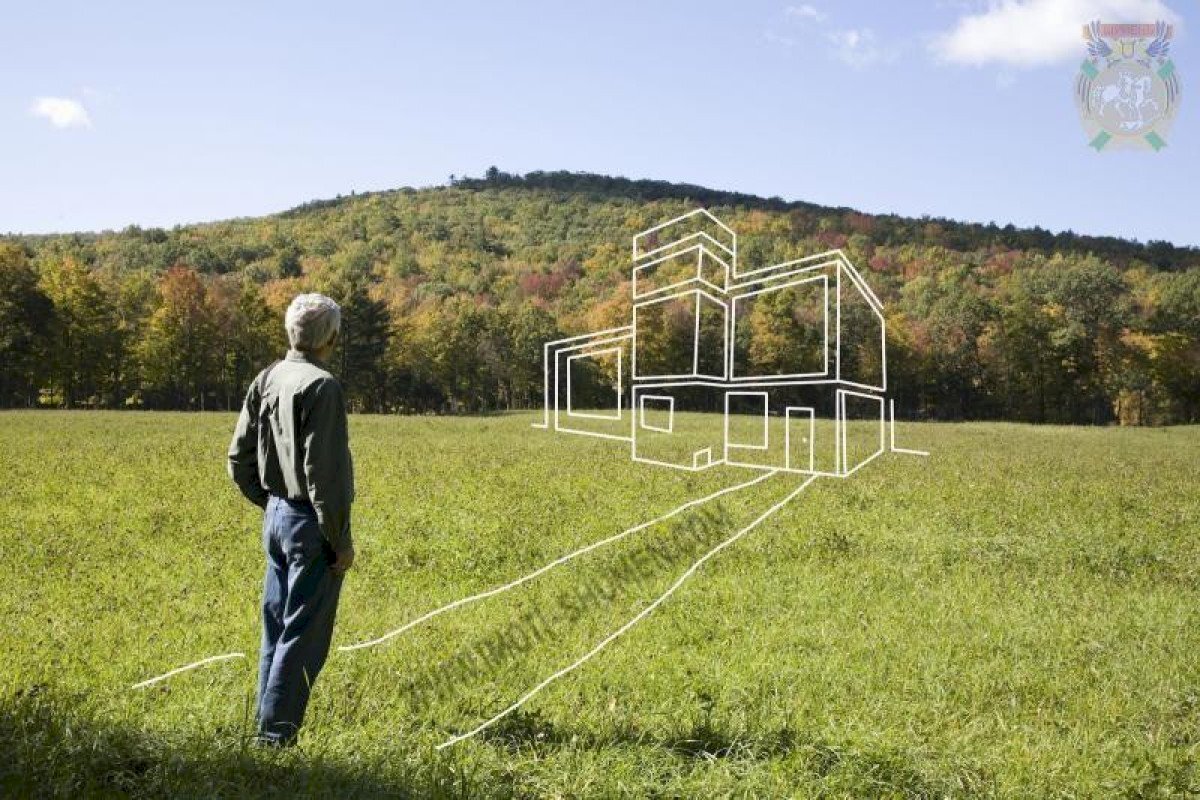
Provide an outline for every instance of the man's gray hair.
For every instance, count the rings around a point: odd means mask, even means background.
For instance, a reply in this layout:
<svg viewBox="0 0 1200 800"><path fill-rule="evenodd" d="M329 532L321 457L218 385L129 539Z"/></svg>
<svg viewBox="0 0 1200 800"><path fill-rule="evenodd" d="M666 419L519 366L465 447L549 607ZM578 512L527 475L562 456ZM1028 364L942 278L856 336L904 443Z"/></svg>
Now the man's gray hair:
<svg viewBox="0 0 1200 800"><path fill-rule="evenodd" d="M339 305L328 297L317 293L300 294L290 303L285 316L285 326L291 347L300 351L311 351L327 345L340 328L341 314Z"/></svg>

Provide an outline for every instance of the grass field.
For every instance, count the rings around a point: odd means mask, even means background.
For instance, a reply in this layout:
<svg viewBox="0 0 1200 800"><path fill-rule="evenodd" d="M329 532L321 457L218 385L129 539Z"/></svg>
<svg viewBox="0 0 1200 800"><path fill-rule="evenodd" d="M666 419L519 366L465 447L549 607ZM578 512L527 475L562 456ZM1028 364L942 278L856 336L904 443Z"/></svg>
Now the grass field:
<svg viewBox="0 0 1200 800"><path fill-rule="evenodd" d="M702 569L638 627L495 728L440 753L433 746L489 717L643 609L698 557L800 485L800 477L778 475L588 554L518 589L443 616L379 647L332 655L315 693L301 747L277 754L249 748L261 569L260 517L224 476L224 452L234 418L223 414L0 413L0 620L0 795L299 796L640 796L1155 797L1200 793L1200 429L1076 429L995 424L903 425L902 444L932 450L931 458L885 455L846 480L821 479ZM632 464L621 443L533 431L531 414L488 419L354 417L351 431L359 484L355 529L360 561L345 585L335 645L375 637L436 606L520 576L552 559L754 475L731 467L690 474ZM129 685L199 658L234 650L249 654L133 692ZM632 579L624 568L638 551L657 556ZM463 656L502 641L487 665Z"/></svg>

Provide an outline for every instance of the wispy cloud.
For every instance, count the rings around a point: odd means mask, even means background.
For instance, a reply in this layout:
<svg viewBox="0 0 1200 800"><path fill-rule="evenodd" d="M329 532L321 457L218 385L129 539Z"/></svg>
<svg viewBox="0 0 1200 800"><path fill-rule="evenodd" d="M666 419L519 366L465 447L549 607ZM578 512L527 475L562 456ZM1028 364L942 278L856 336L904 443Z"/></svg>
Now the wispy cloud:
<svg viewBox="0 0 1200 800"><path fill-rule="evenodd" d="M862 69L878 64L892 62L899 56L899 47L883 45L871 28L858 28L830 31L825 35L831 45L833 55L839 60L855 69Z"/></svg>
<svg viewBox="0 0 1200 800"><path fill-rule="evenodd" d="M794 47L797 41L792 37L780 34L769 29L764 32L764 39L771 43L781 45L788 48Z"/></svg>
<svg viewBox="0 0 1200 800"><path fill-rule="evenodd" d="M992 63L1016 67L1034 67L1079 58L1082 50L1081 28L1091 20L1122 22L1151 22L1163 20L1179 23L1179 17L1160 0L997 0L982 11L961 16L952 29L937 36L930 43L931 52L941 62L979 66Z"/></svg>
<svg viewBox="0 0 1200 800"><path fill-rule="evenodd" d="M806 3L797 5L790 5L786 7L784 12L787 17L798 19L808 19L819 23L828 20L828 14L812 5Z"/></svg>
<svg viewBox="0 0 1200 800"><path fill-rule="evenodd" d="M863 69L878 64L894 61L900 53L901 45L884 43L871 28L839 28L832 25L830 14L815 5L805 3L785 6L782 14L790 24L782 30L767 30L763 36L769 42L789 48L796 46L801 37L814 41L825 49L829 56L855 69Z"/></svg>
<svg viewBox="0 0 1200 800"><path fill-rule="evenodd" d="M92 123L89 115L83 104L76 100L68 98L52 97L41 97L36 98L29 111L32 115L45 119L56 128L62 129L77 128L92 128Z"/></svg>

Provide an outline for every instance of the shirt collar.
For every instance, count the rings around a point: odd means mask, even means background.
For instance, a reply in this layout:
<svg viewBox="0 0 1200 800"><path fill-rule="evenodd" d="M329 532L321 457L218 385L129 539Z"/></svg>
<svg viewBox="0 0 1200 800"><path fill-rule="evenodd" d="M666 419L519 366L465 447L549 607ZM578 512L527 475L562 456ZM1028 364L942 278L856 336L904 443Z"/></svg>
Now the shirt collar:
<svg viewBox="0 0 1200 800"><path fill-rule="evenodd" d="M294 349L289 349L285 357L287 361L309 363L325 369L325 363L319 360L307 353Z"/></svg>

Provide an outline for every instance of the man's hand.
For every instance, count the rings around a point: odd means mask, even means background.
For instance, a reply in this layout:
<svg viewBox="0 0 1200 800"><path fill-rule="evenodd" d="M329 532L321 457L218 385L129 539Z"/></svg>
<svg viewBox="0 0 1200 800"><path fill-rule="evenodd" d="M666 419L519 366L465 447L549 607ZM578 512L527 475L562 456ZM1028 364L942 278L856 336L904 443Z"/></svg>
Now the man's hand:
<svg viewBox="0 0 1200 800"><path fill-rule="evenodd" d="M334 573L340 576L345 574L353 565L355 557L355 551L352 545L335 553L335 560L331 567Z"/></svg>

